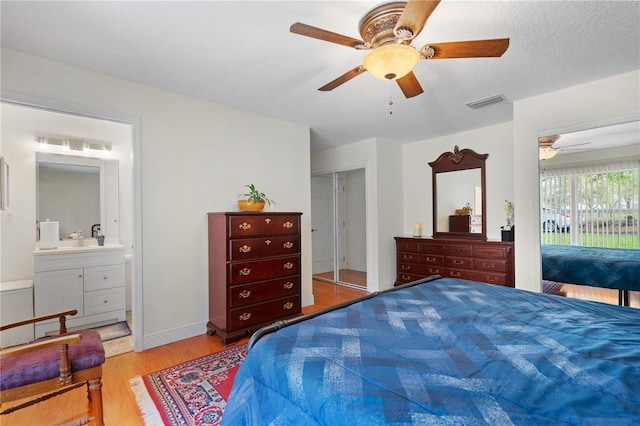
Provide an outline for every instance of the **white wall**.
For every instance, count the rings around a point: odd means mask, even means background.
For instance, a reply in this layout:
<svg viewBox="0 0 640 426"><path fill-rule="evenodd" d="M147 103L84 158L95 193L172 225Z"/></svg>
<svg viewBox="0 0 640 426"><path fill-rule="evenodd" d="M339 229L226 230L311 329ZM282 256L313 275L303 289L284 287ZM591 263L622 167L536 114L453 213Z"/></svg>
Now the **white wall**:
<svg viewBox="0 0 640 426"><path fill-rule="evenodd" d="M513 201L513 166L512 123L497 125L449 135L405 145L403 152L403 188L404 198L403 235L413 235L413 224L418 223L422 224L423 236L433 236L432 207L432 170L428 163L434 161L444 152L453 151L456 145L461 149L469 148L480 154L489 154L486 163L486 221L487 239L492 240L501 240L500 227L506 224L504 210L505 200ZM518 223L518 211L516 205L516 226Z"/></svg>
<svg viewBox="0 0 640 426"><path fill-rule="evenodd" d="M400 211L402 207L402 147L393 143L374 139L370 139L334 149L314 153L311 157L311 169L313 174L318 174L365 168L366 203L367 219L366 227L367 233L367 289L371 292L392 287L395 280L396 271L395 258L395 242L392 238L401 232L402 223Z"/></svg>
<svg viewBox="0 0 640 426"><path fill-rule="evenodd" d="M142 241L142 271L143 282L134 284L141 287L143 348L148 348L204 333L208 315L207 229L206 212L236 210L235 200L246 184L252 183L276 201L278 211L299 211L303 213L302 277L303 306L311 301L311 274L309 129L304 127L240 111L20 53L2 49L2 88L9 91L139 117L140 123L140 150Z"/></svg>
<svg viewBox="0 0 640 426"><path fill-rule="evenodd" d="M514 107L513 141L514 151L513 163L515 167L514 179L516 222L516 244L515 253L516 287L532 291L540 291L541 276L539 178L538 151L538 137L595 127L597 125L609 124L640 118L640 70L576 86L515 102Z"/></svg>

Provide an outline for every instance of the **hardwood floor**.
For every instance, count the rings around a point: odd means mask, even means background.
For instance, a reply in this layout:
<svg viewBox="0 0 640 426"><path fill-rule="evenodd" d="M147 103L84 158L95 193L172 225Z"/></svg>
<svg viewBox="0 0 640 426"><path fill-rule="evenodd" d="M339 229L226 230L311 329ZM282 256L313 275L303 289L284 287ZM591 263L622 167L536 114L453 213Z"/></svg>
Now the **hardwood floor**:
<svg viewBox="0 0 640 426"><path fill-rule="evenodd" d="M112 426L144 426L143 422L128 381L133 377L150 373L202 356L225 349L217 336L207 336L203 331L202 335L137 353L132 352L108 358L103 366L103 404L106 424ZM85 388L80 388L62 396L49 400L0 418L1 426L24 425L32 426L39 425L67 424L84 415L88 407ZM308 313L365 295L366 291L340 286L330 283L313 280L314 305L303 308L303 313ZM3 404L2 409L7 408L16 404ZM249 338L244 338L238 344L247 342ZM91 420L90 425L95 424Z"/></svg>

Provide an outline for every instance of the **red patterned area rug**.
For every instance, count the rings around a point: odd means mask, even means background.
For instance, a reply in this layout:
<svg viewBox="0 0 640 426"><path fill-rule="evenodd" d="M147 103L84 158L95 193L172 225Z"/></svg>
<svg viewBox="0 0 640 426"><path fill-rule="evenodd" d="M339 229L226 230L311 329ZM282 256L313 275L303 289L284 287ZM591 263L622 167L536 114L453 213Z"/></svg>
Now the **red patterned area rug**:
<svg viewBox="0 0 640 426"><path fill-rule="evenodd" d="M246 344L235 347L199 358L150 374L136 377L130 380L132 389L146 425L191 425L206 426L219 424L238 368L246 356Z"/></svg>

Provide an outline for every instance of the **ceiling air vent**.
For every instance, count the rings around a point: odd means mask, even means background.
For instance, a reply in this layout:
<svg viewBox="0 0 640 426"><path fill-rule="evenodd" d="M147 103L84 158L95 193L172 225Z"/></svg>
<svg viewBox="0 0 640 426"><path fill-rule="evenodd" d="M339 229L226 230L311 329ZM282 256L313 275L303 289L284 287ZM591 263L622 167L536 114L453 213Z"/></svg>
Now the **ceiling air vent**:
<svg viewBox="0 0 640 426"><path fill-rule="evenodd" d="M506 100L503 95L499 94L495 95L474 101L466 103L469 108L476 109L487 106L492 104L501 102Z"/></svg>

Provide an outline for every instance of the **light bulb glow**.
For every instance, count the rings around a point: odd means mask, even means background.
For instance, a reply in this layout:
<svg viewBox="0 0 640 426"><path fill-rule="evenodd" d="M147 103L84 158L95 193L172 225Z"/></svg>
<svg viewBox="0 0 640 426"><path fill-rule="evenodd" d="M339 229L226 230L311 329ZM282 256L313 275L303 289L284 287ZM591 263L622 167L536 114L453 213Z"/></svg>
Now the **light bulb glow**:
<svg viewBox="0 0 640 426"><path fill-rule="evenodd" d="M376 48L366 55L364 62L364 68L372 75L377 78L385 80L395 80L403 77L409 73L416 66L420 59L420 55L418 51L410 46L402 44L390 44Z"/></svg>

